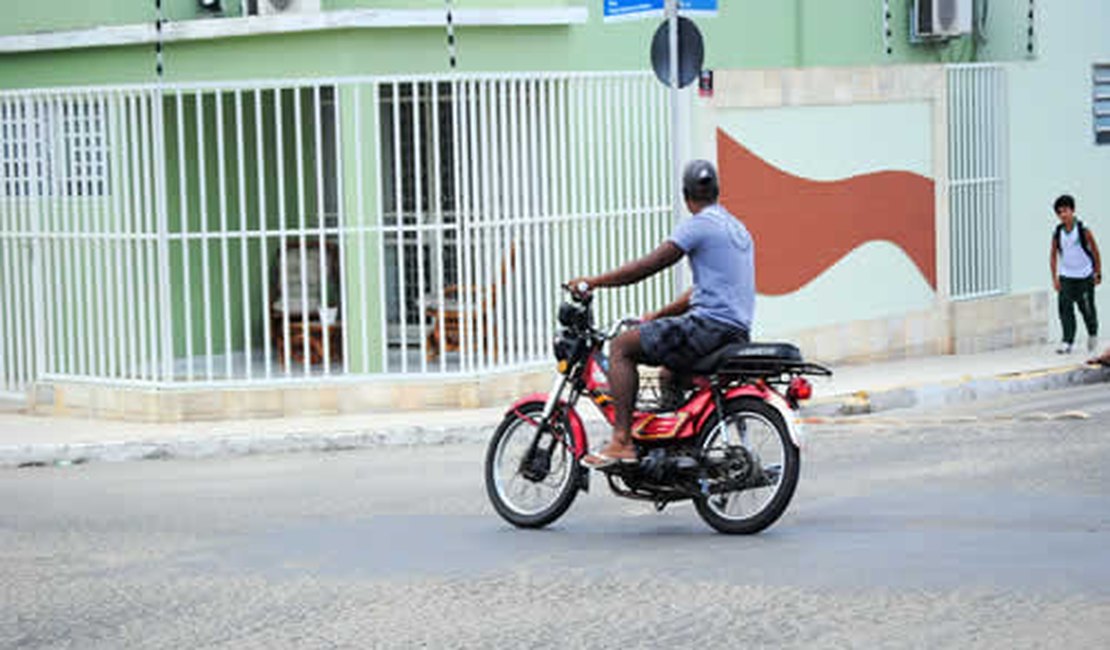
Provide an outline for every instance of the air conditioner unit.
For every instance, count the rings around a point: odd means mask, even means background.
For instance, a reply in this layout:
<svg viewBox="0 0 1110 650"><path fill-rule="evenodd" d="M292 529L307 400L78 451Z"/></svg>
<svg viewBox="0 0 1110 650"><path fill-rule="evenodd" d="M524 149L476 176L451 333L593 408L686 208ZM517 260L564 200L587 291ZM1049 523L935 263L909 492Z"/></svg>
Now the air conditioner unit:
<svg viewBox="0 0 1110 650"><path fill-rule="evenodd" d="M263 16L302 13L312 13L320 11L320 0L249 0L246 5L248 15L258 15Z"/></svg>
<svg viewBox="0 0 1110 650"><path fill-rule="evenodd" d="M911 18L911 41L923 41L950 38L972 33L973 17L973 0L914 0Z"/></svg>

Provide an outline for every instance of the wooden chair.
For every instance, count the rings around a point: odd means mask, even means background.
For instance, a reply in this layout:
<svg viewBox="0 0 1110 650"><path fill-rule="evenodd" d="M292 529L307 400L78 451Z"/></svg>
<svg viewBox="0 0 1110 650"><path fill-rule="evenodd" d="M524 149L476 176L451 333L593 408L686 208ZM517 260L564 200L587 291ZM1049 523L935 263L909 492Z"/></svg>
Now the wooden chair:
<svg viewBox="0 0 1110 650"><path fill-rule="evenodd" d="M432 321L426 337L426 356L429 361L437 359L442 352L457 352L461 350L463 321L469 322L469 334L474 341L480 338L486 348L496 357L497 328L495 316L499 291L507 285L509 274L515 270L515 242L501 263L499 277L491 284L486 286L453 284L445 287L441 321L440 305L436 304L439 296L433 296L433 304L426 309L426 316Z"/></svg>
<svg viewBox="0 0 1110 650"><path fill-rule="evenodd" d="M271 339L274 351L284 367L289 361L285 353L286 335L289 340L289 356L293 362L304 364L306 341L309 355L308 362L313 365L323 363L326 355L330 362L342 361L342 314L338 244L326 240L321 248L320 239L310 238L305 240L303 253L300 239L289 240L275 252L270 271L270 299ZM332 312L323 303L325 285ZM326 278L320 275L321 251L324 257L323 261ZM302 296L302 277L307 290ZM282 277L283 249L285 270Z"/></svg>

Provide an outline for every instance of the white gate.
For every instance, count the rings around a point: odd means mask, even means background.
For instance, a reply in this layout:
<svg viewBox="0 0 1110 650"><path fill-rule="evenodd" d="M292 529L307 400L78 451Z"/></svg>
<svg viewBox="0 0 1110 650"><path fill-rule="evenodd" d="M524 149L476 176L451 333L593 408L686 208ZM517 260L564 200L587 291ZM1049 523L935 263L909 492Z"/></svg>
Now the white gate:
<svg viewBox="0 0 1110 650"><path fill-rule="evenodd" d="M948 69L948 90L951 262L951 294L953 298L968 299L1004 293L1009 287L1009 227L1007 197L1007 113L1005 68L996 64L951 65Z"/></svg>
<svg viewBox="0 0 1110 650"><path fill-rule="evenodd" d="M0 392L21 393L38 377L149 385L286 382L372 374L473 372L545 362L562 280L597 272L648 251L666 236L671 224L669 110L664 89L647 74L584 73L332 79L0 92L3 157L0 173ZM662 277L632 289L604 293L597 304L601 321L660 305L671 298L670 278Z"/></svg>
<svg viewBox="0 0 1110 650"><path fill-rule="evenodd" d="M28 91L0 94L0 126L3 136L2 194L0 198L4 315L0 322L4 351L0 387L9 392L22 393L40 376L61 375L94 379L159 380L167 377L166 366L157 364L168 348L167 297L163 208L159 103L151 89L132 88L113 90Z"/></svg>
<svg viewBox="0 0 1110 650"><path fill-rule="evenodd" d="M34 245L35 207L33 196L41 186L47 152L39 143L41 128L35 118L35 107L22 103L0 103L0 160L2 173L0 187L0 334L0 397L19 396L33 380L37 371L34 344L37 337L33 306L35 287L32 270L35 265Z"/></svg>

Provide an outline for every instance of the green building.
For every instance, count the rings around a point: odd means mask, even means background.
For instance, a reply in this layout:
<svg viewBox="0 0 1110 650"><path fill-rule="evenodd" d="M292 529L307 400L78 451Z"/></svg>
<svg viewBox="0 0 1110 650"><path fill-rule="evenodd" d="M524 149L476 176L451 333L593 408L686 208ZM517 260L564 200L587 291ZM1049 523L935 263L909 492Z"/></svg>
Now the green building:
<svg viewBox="0 0 1110 650"><path fill-rule="evenodd" d="M649 50L659 18L605 20L606 1L164 0L160 3L45 0L11 6L0 28L0 340L0 391L55 410L150 418L264 414L404 405L494 403L546 370L559 282L645 253L666 237L674 222L671 152L717 160L727 204L757 238L757 338L789 338L811 357L834 362L973 351L1049 341L1059 335L1046 256L1056 194L1075 193L1081 216L1098 236L1110 207L1110 98L1110 6L1096 0L1052 4L1010 0L799 0L775 3L721 0L714 15L692 15L705 40L705 87L684 89L676 105L650 71ZM668 299L685 278L679 273L601 296L599 320L639 313Z"/></svg>

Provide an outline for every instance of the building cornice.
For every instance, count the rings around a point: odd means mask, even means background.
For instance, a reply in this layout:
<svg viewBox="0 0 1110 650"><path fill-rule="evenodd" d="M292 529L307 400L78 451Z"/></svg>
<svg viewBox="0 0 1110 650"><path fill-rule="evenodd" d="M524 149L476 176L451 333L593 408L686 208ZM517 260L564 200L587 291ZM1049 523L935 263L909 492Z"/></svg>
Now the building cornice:
<svg viewBox="0 0 1110 650"><path fill-rule="evenodd" d="M162 42L189 41L262 35L349 29L444 27L446 14L438 10L397 10L356 9L261 16L212 18L163 23ZM158 35L153 22L76 30L0 36L0 54L68 49L135 45L154 43ZM584 23L589 19L586 7L550 7L521 9L459 9L452 12L455 26L554 26Z"/></svg>

